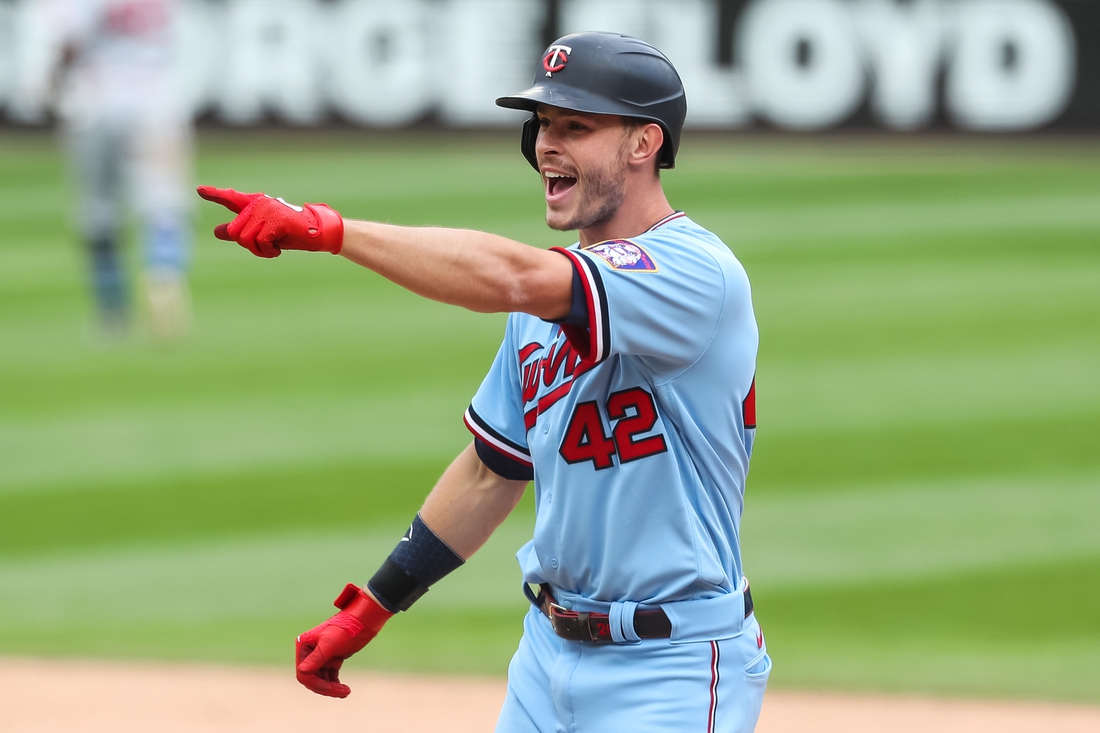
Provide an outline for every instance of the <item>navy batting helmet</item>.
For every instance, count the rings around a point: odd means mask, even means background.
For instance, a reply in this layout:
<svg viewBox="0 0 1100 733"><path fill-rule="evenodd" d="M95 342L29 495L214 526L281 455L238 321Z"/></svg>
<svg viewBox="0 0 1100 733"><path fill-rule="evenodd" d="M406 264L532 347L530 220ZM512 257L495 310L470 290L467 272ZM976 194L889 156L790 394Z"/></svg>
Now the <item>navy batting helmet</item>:
<svg viewBox="0 0 1100 733"><path fill-rule="evenodd" d="M687 109L683 85L672 63L653 46L632 37L607 32L586 32L566 35L547 48L538 67L533 84L530 88L516 94L498 98L495 103L502 107L534 111L542 104L579 112L619 115L657 123L664 131L664 141L658 158L660 168L673 168ZM539 127L537 116L533 116L523 126L521 149L526 159L538 170L535 148Z"/></svg>

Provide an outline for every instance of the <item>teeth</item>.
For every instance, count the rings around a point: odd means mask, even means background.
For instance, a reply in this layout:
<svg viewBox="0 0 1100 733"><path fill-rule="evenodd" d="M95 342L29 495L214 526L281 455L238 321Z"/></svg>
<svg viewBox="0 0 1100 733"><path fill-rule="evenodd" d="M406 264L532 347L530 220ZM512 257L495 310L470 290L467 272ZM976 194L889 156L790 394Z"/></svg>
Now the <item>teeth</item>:
<svg viewBox="0 0 1100 733"><path fill-rule="evenodd" d="M548 178L568 178L571 176L565 176L567 175L547 171L543 174Z"/></svg>

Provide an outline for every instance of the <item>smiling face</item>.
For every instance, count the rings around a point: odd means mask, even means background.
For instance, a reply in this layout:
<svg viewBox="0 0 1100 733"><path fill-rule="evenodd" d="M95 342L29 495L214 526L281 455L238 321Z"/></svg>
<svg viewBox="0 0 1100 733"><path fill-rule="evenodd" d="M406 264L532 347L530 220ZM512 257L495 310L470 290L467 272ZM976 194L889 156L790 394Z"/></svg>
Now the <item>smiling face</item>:
<svg viewBox="0 0 1100 733"><path fill-rule="evenodd" d="M547 207L546 220L549 227L558 231L581 230L605 224L619 211L625 197L630 143L637 126L619 116L580 113L540 104L537 113L541 125L535 150L543 181Z"/></svg>

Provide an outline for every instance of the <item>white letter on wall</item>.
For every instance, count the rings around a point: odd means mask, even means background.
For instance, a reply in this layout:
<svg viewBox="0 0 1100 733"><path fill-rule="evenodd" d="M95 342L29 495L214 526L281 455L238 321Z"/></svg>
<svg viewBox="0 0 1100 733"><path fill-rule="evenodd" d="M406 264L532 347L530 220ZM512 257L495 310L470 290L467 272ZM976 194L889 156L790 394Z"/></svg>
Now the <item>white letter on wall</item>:
<svg viewBox="0 0 1100 733"><path fill-rule="evenodd" d="M13 44L8 52L10 61L9 116L18 121L28 123L44 122L51 70L57 59L59 48L57 34L52 31L50 13L57 10L48 4L35 0L22 0L9 9Z"/></svg>
<svg viewBox="0 0 1100 733"><path fill-rule="evenodd" d="M961 127L980 130L1016 130L1036 127L1051 121L1063 111L1073 90L1075 73L1075 41L1070 23L1060 8L1045 0L967 0L958 4L955 19L954 46L947 77L946 101L949 111Z"/></svg>
<svg viewBox="0 0 1100 733"><path fill-rule="evenodd" d="M265 108L273 109L290 122L306 124L317 120L323 112L314 49L316 4L309 0L236 0L228 5L228 21L230 48L226 77L220 90L219 106L222 117L233 123L251 123L259 120Z"/></svg>
<svg viewBox="0 0 1100 733"><path fill-rule="evenodd" d="M684 84L688 103L687 127L725 128L746 126L750 121L746 86L741 69L721 68L717 65L717 5L710 0L663 0L654 4L656 46L664 52L675 65Z"/></svg>
<svg viewBox="0 0 1100 733"><path fill-rule="evenodd" d="M398 4L388 0L368 0L339 3L332 13L332 22L325 41L329 50L319 49L328 59L327 88L334 107L352 121L368 125L395 126L412 122L426 113L433 102L430 76L431 50L429 35L429 5L423 0L406 0Z"/></svg>
<svg viewBox="0 0 1100 733"><path fill-rule="evenodd" d="M0 2L0 110L5 107L13 95L16 76L16 56L15 52L16 36L16 15L14 2Z"/></svg>
<svg viewBox="0 0 1100 733"><path fill-rule="evenodd" d="M936 77L942 55L944 27L940 0L915 0L902 4L894 0L860 0L853 6L854 18L864 46L870 58L874 75L871 102L875 116L888 127L909 130L921 127L930 121L936 110Z"/></svg>
<svg viewBox="0 0 1100 733"><path fill-rule="evenodd" d="M227 67L230 41L226 19L227 13L223 4L189 0L181 4L178 33L181 52L178 59L181 86L186 97L188 109L196 114L217 105L219 91L224 83L224 71Z"/></svg>
<svg viewBox="0 0 1100 733"><path fill-rule="evenodd" d="M542 3L510 0L451 0L441 5L435 37L432 74L444 121L452 124L518 126L523 118L517 112L497 107L494 99L522 90L530 85L543 47L538 32L542 17Z"/></svg>
<svg viewBox="0 0 1100 733"><path fill-rule="evenodd" d="M746 8L738 30L738 45L741 67L745 73L753 106L765 117L781 127L793 129L819 129L842 122L856 110L862 99L866 79L849 10L837 0L755 0Z"/></svg>

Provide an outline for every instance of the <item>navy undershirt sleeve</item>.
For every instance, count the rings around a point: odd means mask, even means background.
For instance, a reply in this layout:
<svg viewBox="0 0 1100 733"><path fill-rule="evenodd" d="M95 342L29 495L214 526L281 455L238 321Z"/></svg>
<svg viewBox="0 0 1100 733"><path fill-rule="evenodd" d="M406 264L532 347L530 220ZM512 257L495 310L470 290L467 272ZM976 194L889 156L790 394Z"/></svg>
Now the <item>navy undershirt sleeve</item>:
<svg viewBox="0 0 1100 733"><path fill-rule="evenodd" d="M505 479L533 481L533 468L518 461L500 452L479 438L475 437L475 449L482 462L491 470Z"/></svg>
<svg viewBox="0 0 1100 733"><path fill-rule="evenodd" d="M570 312L562 319L543 319L551 323L587 328L589 324L589 310L579 271L574 265L572 287L572 300Z"/></svg>

